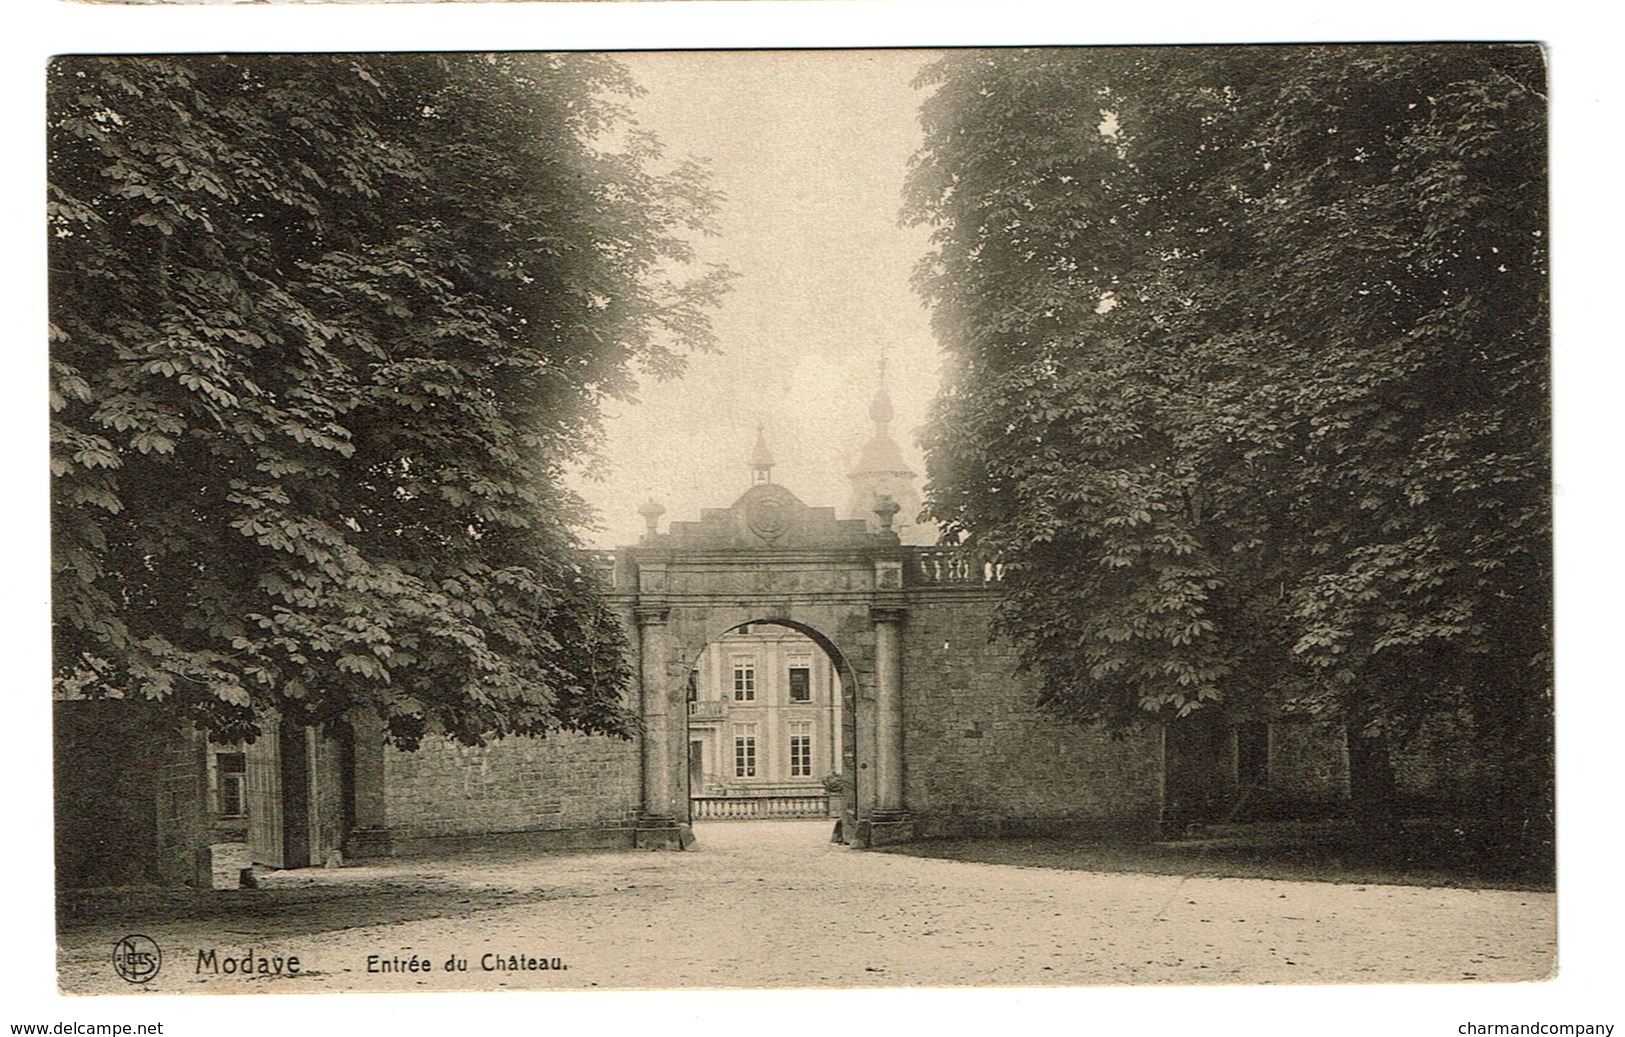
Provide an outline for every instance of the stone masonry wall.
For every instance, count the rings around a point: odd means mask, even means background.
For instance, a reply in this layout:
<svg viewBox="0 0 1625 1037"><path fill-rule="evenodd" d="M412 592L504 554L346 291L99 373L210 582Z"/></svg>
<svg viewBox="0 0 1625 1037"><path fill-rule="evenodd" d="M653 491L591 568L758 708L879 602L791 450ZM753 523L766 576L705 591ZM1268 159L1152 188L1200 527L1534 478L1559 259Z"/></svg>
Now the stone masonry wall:
<svg viewBox="0 0 1625 1037"><path fill-rule="evenodd" d="M974 591L917 596L908 613L903 638L905 797L920 835L1015 833L1038 821L1040 830L1066 826L1080 830L1147 827L1160 815L1162 758L1160 737L1154 729L1117 741L1100 730L1070 725L1039 712L1035 704L1038 690L1030 677L1016 675L1014 646L987 640L993 605L991 597Z"/></svg>
<svg viewBox="0 0 1625 1037"><path fill-rule="evenodd" d="M1281 721L1270 724L1269 743L1269 787L1272 794L1283 799L1300 803L1334 803L1346 800L1349 794L1348 760L1342 725L1326 723Z"/></svg>
<svg viewBox="0 0 1625 1037"><path fill-rule="evenodd" d="M512 738L478 748L462 747L448 740L426 740L414 754L385 748L385 813L390 834L398 848L410 849L415 841L468 841L470 837L554 833L559 844L604 842L605 833L630 832L638 813L640 793L639 744L607 737L560 733L544 739Z"/></svg>
<svg viewBox="0 0 1625 1037"><path fill-rule="evenodd" d="M207 779L200 735L166 726L146 703L115 700L54 702L54 765L56 878L60 887L83 887L148 883L171 885L207 884Z"/></svg>
<svg viewBox="0 0 1625 1037"><path fill-rule="evenodd" d="M202 735L193 729L168 737L158 736L155 758L157 793L157 870L161 883L168 885L190 885L208 888L211 884L207 831L212 812L208 798L206 760Z"/></svg>

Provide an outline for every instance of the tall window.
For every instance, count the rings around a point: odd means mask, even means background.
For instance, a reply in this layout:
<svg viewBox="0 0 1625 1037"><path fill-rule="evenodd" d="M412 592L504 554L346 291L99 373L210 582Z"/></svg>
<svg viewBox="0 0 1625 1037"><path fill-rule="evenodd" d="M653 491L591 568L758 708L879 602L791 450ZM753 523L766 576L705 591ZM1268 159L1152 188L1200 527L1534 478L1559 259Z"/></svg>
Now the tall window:
<svg viewBox="0 0 1625 1037"><path fill-rule="evenodd" d="M791 722L789 726L790 777L810 777L812 773L812 739L810 722Z"/></svg>
<svg viewBox="0 0 1625 1037"><path fill-rule="evenodd" d="M224 817L243 817L246 812L245 791L246 773L245 754L241 752L221 752L216 754L217 798L218 813Z"/></svg>
<svg viewBox="0 0 1625 1037"><path fill-rule="evenodd" d="M754 726L737 728L734 740L735 760L735 777L756 777L756 742Z"/></svg>
<svg viewBox="0 0 1625 1037"><path fill-rule="evenodd" d="M810 668L806 666L791 666L788 671L789 683L789 697L791 702L809 702L811 698L810 691Z"/></svg>
<svg viewBox="0 0 1625 1037"><path fill-rule="evenodd" d="M734 701L754 701L756 685L754 659L742 659L735 661L733 668L734 694Z"/></svg>

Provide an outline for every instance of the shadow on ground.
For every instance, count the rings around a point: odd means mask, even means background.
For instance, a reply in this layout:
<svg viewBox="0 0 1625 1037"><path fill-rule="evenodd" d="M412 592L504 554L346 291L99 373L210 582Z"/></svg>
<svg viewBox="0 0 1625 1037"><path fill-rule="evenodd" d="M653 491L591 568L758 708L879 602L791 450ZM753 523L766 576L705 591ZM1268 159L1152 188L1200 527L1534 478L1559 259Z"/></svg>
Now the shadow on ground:
<svg viewBox="0 0 1625 1037"><path fill-rule="evenodd" d="M1134 873L1460 888L1553 891L1554 863L1547 846L1530 853L1502 832L1453 822L1411 821L1379 826L1344 821L1306 823L1260 823L1195 827L1183 838L1165 841L959 838L933 839L887 848L884 852L940 859L1110 873Z"/></svg>
<svg viewBox="0 0 1625 1037"><path fill-rule="evenodd" d="M187 921L219 922L223 931L261 939L278 938L426 919L463 917L487 910L572 896L568 891L542 890L448 888L426 883L382 880L336 886L321 885L247 890L189 890L134 888L59 892L57 906L59 933L127 918L138 918L148 925Z"/></svg>

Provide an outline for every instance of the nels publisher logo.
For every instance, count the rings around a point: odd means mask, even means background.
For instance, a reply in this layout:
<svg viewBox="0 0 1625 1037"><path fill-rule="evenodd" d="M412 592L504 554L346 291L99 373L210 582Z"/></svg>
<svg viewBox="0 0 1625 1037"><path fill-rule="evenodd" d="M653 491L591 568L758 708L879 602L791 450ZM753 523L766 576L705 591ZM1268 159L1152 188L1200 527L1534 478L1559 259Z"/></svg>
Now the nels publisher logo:
<svg viewBox="0 0 1625 1037"><path fill-rule="evenodd" d="M119 976L130 983L146 983L158 974L162 961L161 950L154 940L144 935L131 935L123 938L114 945L112 956L113 965Z"/></svg>

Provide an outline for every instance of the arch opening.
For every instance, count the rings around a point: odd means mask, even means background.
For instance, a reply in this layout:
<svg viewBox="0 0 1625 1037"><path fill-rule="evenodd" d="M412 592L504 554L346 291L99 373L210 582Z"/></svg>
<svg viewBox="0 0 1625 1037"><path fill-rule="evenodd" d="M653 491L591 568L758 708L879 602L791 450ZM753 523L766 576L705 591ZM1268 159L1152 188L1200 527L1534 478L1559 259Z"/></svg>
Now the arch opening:
<svg viewBox="0 0 1625 1037"><path fill-rule="evenodd" d="M857 672L839 647L818 628L784 618L757 618L735 623L709 639L690 659L685 706L685 785L689 822L813 819L840 821L855 801Z"/></svg>

